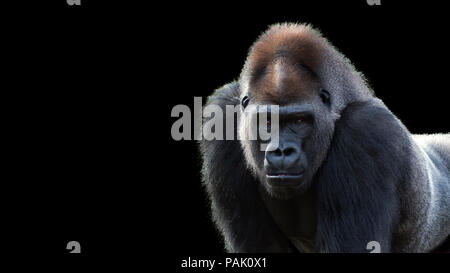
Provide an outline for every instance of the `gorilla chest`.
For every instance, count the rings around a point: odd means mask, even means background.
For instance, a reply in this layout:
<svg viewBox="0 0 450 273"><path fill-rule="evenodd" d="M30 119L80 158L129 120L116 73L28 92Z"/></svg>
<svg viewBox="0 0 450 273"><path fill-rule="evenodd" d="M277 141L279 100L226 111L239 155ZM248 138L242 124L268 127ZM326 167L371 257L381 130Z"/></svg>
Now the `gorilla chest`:
<svg viewBox="0 0 450 273"><path fill-rule="evenodd" d="M287 200L283 200L272 198L261 188L260 193L269 212L277 225L284 234L296 247L308 252L314 252L315 239L317 223L317 218L315 198L313 192L307 192Z"/></svg>

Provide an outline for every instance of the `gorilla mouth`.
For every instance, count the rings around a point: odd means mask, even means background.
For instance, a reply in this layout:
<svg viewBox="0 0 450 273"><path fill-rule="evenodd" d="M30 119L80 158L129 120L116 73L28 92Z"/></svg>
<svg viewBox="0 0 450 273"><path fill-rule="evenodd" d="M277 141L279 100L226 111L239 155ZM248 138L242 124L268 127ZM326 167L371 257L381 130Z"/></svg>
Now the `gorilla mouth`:
<svg viewBox="0 0 450 273"><path fill-rule="evenodd" d="M267 174L268 177L295 177L302 176L303 174L303 172L299 173L287 173L271 174Z"/></svg>
<svg viewBox="0 0 450 273"><path fill-rule="evenodd" d="M304 173L305 172L299 172L297 173L271 173L266 175L267 180L270 186L284 186L295 187L300 185L301 184Z"/></svg>

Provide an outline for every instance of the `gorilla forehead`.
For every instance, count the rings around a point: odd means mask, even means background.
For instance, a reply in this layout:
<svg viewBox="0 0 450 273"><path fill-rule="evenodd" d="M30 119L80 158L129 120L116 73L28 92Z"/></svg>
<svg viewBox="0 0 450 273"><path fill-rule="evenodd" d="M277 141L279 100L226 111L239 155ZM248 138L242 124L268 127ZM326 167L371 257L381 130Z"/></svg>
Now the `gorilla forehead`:
<svg viewBox="0 0 450 273"><path fill-rule="evenodd" d="M293 63L288 59L284 57L278 57L265 67L265 72L256 80L251 83L249 90L252 97L261 102L269 102L281 105L285 105L293 101L308 101L312 99L318 88L318 81L316 76L305 65Z"/></svg>

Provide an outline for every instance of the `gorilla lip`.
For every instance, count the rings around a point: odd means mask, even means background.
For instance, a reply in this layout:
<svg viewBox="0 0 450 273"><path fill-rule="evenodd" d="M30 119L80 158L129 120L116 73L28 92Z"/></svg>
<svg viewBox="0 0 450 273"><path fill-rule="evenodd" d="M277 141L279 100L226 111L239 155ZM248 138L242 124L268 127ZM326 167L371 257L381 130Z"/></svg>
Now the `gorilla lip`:
<svg viewBox="0 0 450 273"><path fill-rule="evenodd" d="M266 175L268 182L271 186L297 186L301 183L301 179L303 176L304 171L300 173L286 173L272 174L268 174Z"/></svg>

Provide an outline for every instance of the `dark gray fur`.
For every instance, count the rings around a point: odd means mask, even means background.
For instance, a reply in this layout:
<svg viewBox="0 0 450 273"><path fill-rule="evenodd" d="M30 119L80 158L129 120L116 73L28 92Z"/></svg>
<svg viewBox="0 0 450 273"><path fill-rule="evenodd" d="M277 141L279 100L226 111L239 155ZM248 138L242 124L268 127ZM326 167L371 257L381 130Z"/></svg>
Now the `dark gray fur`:
<svg viewBox="0 0 450 273"><path fill-rule="evenodd" d="M368 88L363 78L344 57L329 44L326 63L328 67L315 72L328 83L328 89L341 97L333 106L335 119L332 136L327 152L312 180L313 207L316 214L314 246L315 252L368 252L365 247L369 241L380 241L382 252L429 252L435 250L446 241L450 233L450 134L412 135L407 129ZM213 219L224 239L227 252L290 252L296 250L291 243L292 238L280 226L280 222L266 202L257 165L249 160L251 153L243 151L247 146L238 140L200 141L203 164L202 172L204 185L210 200ZM208 104L218 104L225 111L225 105L238 105L249 87L245 69L240 79L217 90L209 99ZM241 120L237 117L235 128L240 128ZM334 76L339 72L339 80ZM310 219L300 217L300 221Z"/></svg>

